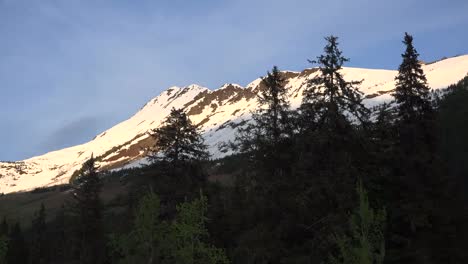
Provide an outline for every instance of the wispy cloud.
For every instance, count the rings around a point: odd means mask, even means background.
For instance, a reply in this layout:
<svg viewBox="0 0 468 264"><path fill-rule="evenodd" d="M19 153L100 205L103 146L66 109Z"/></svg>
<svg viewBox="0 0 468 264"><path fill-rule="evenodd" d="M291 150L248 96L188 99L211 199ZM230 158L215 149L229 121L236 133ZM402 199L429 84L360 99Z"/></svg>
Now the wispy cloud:
<svg viewBox="0 0 468 264"><path fill-rule="evenodd" d="M56 150L76 145L83 143L83 139L91 140L93 138L89 138L89 135L97 135L99 131L102 120L93 116L89 116L87 117L83 117L64 124L55 131L54 131L40 144L40 148L44 150Z"/></svg>

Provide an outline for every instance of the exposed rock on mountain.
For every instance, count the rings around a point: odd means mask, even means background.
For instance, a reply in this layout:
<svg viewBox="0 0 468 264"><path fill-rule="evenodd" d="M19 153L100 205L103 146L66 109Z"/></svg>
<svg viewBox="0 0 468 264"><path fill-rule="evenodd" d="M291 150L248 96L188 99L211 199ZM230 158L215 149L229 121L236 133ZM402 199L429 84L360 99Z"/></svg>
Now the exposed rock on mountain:
<svg viewBox="0 0 468 264"><path fill-rule="evenodd" d="M264 88L260 78L244 87L236 84L226 84L217 89L213 90L193 84L185 87L171 87L150 101L132 117L125 121L96 136L92 141L84 144L52 152L22 161L14 162L0 162L0 193L6 193L33 189L38 187L55 185L68 182L71 176L92 153L97 157L101 169L113 169L136 164L145 154L144 148L153 143L147 132L159 126L172 108L183 108L195 124L199 124L202 130L210 151L215 158L230 154L228 150L219 148L223 143L233 139L238 126L243 125L250 120L251 112L259 107L255 96ZM394 78L398 71L355 68L343 68L343 74L346 79L353 80L364 80L361 86L361 90L365 95L365 104L372 106L391 99L390 93L394 89L395 83ZM423 65L430 87L434 89L441 89L462 79L468 72L468 55L438 61L430 64ZM297 107L301 104L303 90L308 80L318 74L317 69L312 68L299 72L283 71L289 93L290 102L292 107Z"/></svg>

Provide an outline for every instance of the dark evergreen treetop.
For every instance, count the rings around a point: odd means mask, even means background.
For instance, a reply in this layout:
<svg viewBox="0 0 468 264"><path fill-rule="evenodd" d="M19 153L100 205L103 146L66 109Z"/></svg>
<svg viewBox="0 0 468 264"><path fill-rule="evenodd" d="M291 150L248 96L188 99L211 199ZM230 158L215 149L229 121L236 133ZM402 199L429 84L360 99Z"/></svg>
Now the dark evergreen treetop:
<svg viewBox="0 0 468 264"><path fill-rule="evenodd" d="M282 180L293 156L290 151L293 141L292 115L289 109L288 95L283 74L279 70L275 65L262 80L257 98L260 107L252 115L252 121L245 127L240 126L237 130L236 138L236 142L232 144L233 150L238 150L248 159L253 171L256 171L255 176L257 182L264 182L267 184L260 184L266 189L270 187L272 182Z"/></svg>
<svg viewBox="0 0 468 264"><path fill-rule="evenodd" d="M204 143L204 140L197 126L193 124L182 109L175 109L173 108L161 127L152 130L151 136L155 139L156 143L154 147L149 150L149 158L153 161L165 161L174 165L180 162L199 160L205 160L209 158L209 154L207 151L207 147Z"/></svg>
<svg viewBox="0 0 468 264"><path fill-rule="evenodd" d="M308 61L311 63L318 64L320 73L315 77L309 81L308 86L304 91L304 95L302 109L313 113L319 125L329 122L328 118L339 115L342 116L347 112L362 122L368 115L368 110L362 103L362 95L357 86L363 81L346 81L340 72L343 64L350 60L342 56L342 52L338 47L338 37L330 36L325 38L327 43L324 49L324 54L318 56L316 61Z"/></svg>
<svg viewBox="0 0 468 264"><path fill-rule="evenodd" d="M267 71L267 76L262 78L262 80L265 85L265 89L262 90L258 96L259 103L267 107L259 110L254 116L254 119L258 126L262 127L267 137L276 144L283 133L286 124L289 105L287 97L287 91L285 87L285 79L281 76L281 72L279 71L277 66L274 66L271 72Z"/></svg>
<svg viewBox="0 0 468 264"><path fill-rule="evenodd" d="M407 33L405 34L403 43L406 45L405 53L402 54L403 61L399 67L399 72L395 79L396 81L396 86L395 91L393 94L398 105L398 117L404 121L409 121L414 119L431 109L430 90L427 84L427 80L424 73L418 58L419 55L413 45L413 37Z"/></svg>
<svg viewBox="0 0 468 264"><path fill-rule="evenodd" d="M101 179L100 179L97 171L98 167L96 165L96 160L93 155L85 162L80 170L80 173L76 181L74 196L79 202L83 202L84 200L88 200L99 201L99 194L102 186Z"/></svg>

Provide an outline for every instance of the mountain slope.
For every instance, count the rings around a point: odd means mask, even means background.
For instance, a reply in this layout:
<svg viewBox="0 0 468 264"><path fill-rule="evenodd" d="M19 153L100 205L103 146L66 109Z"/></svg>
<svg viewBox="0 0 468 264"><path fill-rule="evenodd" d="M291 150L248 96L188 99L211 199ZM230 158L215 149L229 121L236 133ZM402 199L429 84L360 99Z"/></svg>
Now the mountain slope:
<svg viewBox="0 0 468 264"><path fill-rule="evenodd" d="M215 90L210 89L196 85L191 85L184 87L171 87L150 101L132 117L125 121L96 136L92 141L84 144L52 152L22 161L14 162L0 162L0 193L7 193L32 189L38 187L55 185L68 182L74 171L78 170L83 162L93 154L99 159L101 169L111 169L121 167L141 159L144 154L144 147L153 143L147 132L158 127L173 107L178 108L184 108L193 122L201 126L207 144L214 157L219 157L229 154L228 150L220 148L222 143L233 139L237 126L242 125L250 119L250 113L259 107L256 100L256 95L262 88L260 77L245 87L235 84L227 84ZM394 78L398 71L355 68L344 68L342 72L347 80L364 80L361 86L361 90L365 95L365 104L371 106L391 99L390 93L395 85ZM434 89L441 89L462 79L468 72L468 55L443 60L422 66L428 78L429 86ZM307 69L301 72L282 71L286 81L292 107L297 107L301 104L303 90L308 79L313 78L317 73L317 69Z"/></svg>

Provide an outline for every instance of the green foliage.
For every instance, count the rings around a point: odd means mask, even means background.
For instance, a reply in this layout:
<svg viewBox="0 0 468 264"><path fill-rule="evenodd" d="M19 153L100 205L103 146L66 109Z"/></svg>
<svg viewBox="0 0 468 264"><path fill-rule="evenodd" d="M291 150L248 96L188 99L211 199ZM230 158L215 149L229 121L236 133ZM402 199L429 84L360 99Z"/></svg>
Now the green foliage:
<svg viewBox="0 0 468 264"><path fill-rule="evenodd" d="M208 237L208 231L206 228L207 198L203 196L191 202L185 202L177 206L177 214L175 219L170 224L160 220L160 200L153 192L149 192L140 201L136 212L135 219L132 230L129 234L119 236L115 235L111 236L109 244L115 259L120 263L157 263L204 264L227 264L229 262L223 250L217 248L205 242Z"/></svg>
<svg viewBox="0 0 468 264"><path fill-rule="evenodd" d="M208 232L205 225L208 220L206 216L207 210L207 198L201 195L200 198L190 202L185 202L177 206L177 216L170 228L169 239L171 242L171 255L173 259L170 263L185 264L225 264L229 263L224 251L206 243L204 240L208 237Z"/></svg>
<svg viewBox="0 0 468 264"><path fill-rule="evenodd" d="M158 196L151 191L141 198L135 213L135 218L132 231L128 234L122 235L121 236L111 235L109 245L118 263L159 263L158 258L161 258L164 240L167 230L167 226L165 222L160 221L159 217L160 211L160 200Z"/></svg>
<svg viewBox="0 0 468 264"><path fill-rule="evenodd" d="M376 211L370 207L367 193L363 186L362 182L359 182L356 189L359 199L359 205L356 209L350 220L349 235L343 235L335 237L339 251L339 256L331 258L331 264L383 264L385 256L385 243L384 234L386 218L386 214L385 210Z"/></svg>

